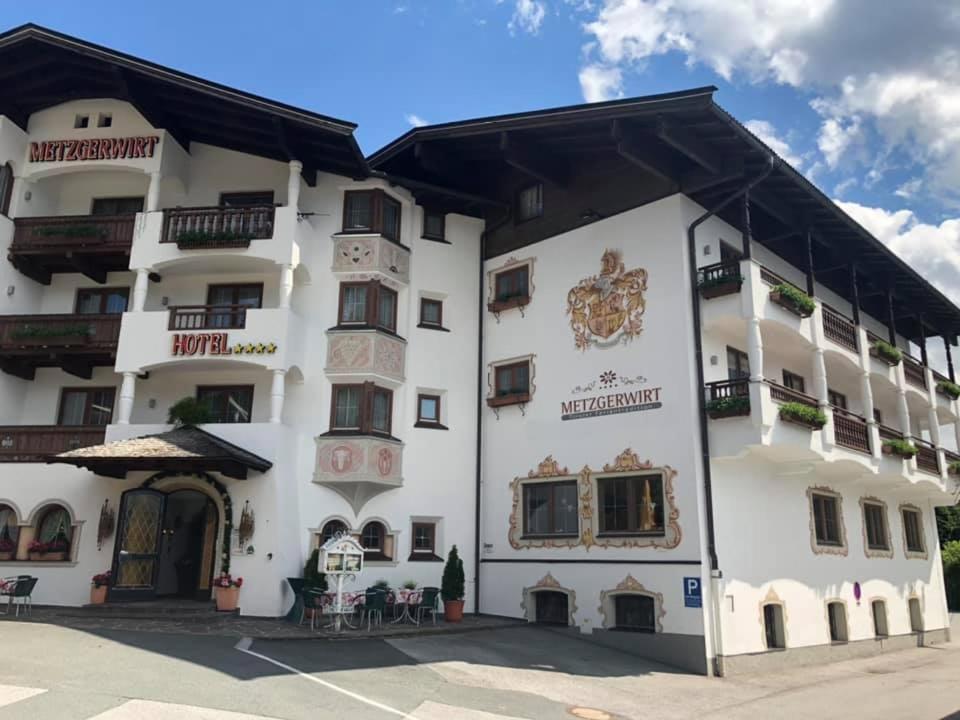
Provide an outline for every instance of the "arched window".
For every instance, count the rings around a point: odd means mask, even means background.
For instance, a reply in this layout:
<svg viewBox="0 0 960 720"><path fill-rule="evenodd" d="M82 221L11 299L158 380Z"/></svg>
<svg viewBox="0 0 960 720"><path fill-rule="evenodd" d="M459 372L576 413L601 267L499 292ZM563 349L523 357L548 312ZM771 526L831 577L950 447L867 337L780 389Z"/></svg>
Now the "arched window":
<svg viewBox="0 0 960 720"><path fill-rule="evenodd" d="M19 535L19 528L16 513L10 506L0 504L0 554L11 553L16 552Z"/></svg>
<svg viewBox="0 0 960 720"><path fill-rule="evenodd" d="M361 535L361 543L365 550L367 559L390 559L387 549L387 535L385 526L381 522L375 521L371 521L364 526Z"/></svg>
<svg viewBox="0 0 960 720"><path fill-rule="evenodd" d="M651 633L656 632L656 623L655 602L653 597L639 594L625 594L616 596L614 600L615 612L615 629L624 631L643 632Z"/></svg>
<svg viewBox="0 0 960 720"><path fill-rule="evenodd" d="M321 533L320 544L322 545L332 538L338 533L347 533L347 526L341 520L334 519L327 522L322 528Z"/></svg>
<svg viewBox="0 0 960 720"><path fill-rule="evenodd" d="M42 543L48 543L60 539L66 540L68 546L72 541L72 523L68 512L62 505L50 505L43 510L37 523L35 539Z"/></svg>

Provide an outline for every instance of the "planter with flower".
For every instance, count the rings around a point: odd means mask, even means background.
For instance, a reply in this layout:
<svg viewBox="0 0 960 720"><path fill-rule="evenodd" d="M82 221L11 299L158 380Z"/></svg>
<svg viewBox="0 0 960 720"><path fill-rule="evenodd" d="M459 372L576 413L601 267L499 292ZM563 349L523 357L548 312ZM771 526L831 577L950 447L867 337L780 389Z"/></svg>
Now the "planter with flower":
<svg viewBox="0 0 960 720"><path fill-rule="evenodd" d="M441 584L441 595L444 602L444 619L448 622L454 623L462 621L465 591L465 577L463 563L459 557L456 544L450 550L443 572Z"/></svg>
<svg viewBox="0 0 960 720"><path fill-rule="evenodd" d="M9 536L0 537L0 561L9 561L15 559L17 547L16 543Z"/></svg>
<svg viewBox="0 0 960 720"><path fill-rule="evenodd" d="M780 283L772 288L769 296L771 301L779 305L790 312L802 318L810 317L813 313L816 307L813 299L808 295L794 286L787 283Z"/></svg>
<svg viewBox="0 0 960 720"><path fill-rule="evenodd" d="M223 612L232 612L237 610L238 606L238 602L239 590L243 583L242 577L233 578L229 573L224 573L217 578L214 582L216 590L216 606L218 611Z"/></svg>
<svg viewBox="0 0 960 720"><path fill-rule="evenodd" d="M69 543L65 538L58 537L48 542L32 541L28 544L28 552L30 561L39 561L50 562L65 561L68 557L70 548Z"/></svg>
<svg viewBox="0 0 960 720"><path fill-rule="evenodd" d="M960 399L960 386L955 383L948 380L942 380L937 383L936 389L938 393L953 400Z"/></svg>
<svg viewBox="0 0 960 720"><path fill-rule="evenodd" d="M870 355L878 359L892 367L898 365L902 359L902 352L898 348L891 344L876 337L872 342L869 352Z"/></svg>
<svg viewBox="0 0 960 720"><path fill-rule="evenodd" d="M90 596L90 604L105 604L107 594L111 579L111 572L110 570L97 574L92 577L92 581Z"/></svg>
<svg viewBox="0 0 960 720"><path fill-rule="evenodd" d="M918 451L917 447L908 441L903 439L897 439L895 438L882 441L882 453L886 455L894 455L904 459L909 459L915 456Z"/></svg>

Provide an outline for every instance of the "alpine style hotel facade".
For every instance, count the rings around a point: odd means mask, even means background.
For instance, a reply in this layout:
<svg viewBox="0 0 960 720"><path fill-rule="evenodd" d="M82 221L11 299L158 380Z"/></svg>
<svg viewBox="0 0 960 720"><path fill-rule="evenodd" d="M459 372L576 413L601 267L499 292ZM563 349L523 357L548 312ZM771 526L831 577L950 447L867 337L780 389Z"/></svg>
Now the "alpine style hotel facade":
<svg viewBox="0 0 960 720"><path fill-rule="evenodd" d="M299 576L311 550L338 530L355 534L368 553L360 586L380 578L439 586L443 557L456 544L467 566L467 610L565 625L596 640L700 672L726 673L832 659L945 640L949 625L933 509L954 503L958 413L952 363L946 377L927 366L927 345L956 342L960 311L714 103L713 88L415 128L366 159L353 138L354 125L231 89L33 25L0 35L0 245L7 249L0 285L0 575L36 575L35 603L78 606L87 602L91 575L112 568L110 603L176 596L210 600L212 579L225 570L243 577L242 614L281 617L294 602L285 578ZM166 425L169 409L186 397L205 403L215 421L198 427Z"/></svg>

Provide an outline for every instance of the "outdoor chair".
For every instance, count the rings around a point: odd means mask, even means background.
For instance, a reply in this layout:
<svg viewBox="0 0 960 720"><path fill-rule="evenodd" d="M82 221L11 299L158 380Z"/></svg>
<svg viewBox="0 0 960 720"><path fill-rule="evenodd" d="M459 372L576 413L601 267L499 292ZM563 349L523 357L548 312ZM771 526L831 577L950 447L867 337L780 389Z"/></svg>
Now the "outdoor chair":
<svg viewBox="0 0 960 720"><path fill-rule="evenodd" d="M419 625L425 615L429 614L434 625L436 625L436 620L440 590L436 587L426 587L422 589L419 603L416 606L414 616L418 625Z"/></svg>
<svg viewBox="0 0 960 720"><path fill-rule="evenodd" d="M302 623L303 615L302 592L304 588L304 578L299 578L287 577L286 581L290 587L294 594L295 601L286 617L289 620L293 621L299 617Z"/></svg>
<svg viewBox="0 0 960 720"><path fill-rule="evenodd" d="M301 593L302 608L300 623L302 626L308 610L311 610L310 623L311 630L314 630L318 615L322 615L322 610L324 603L324 592L313 588L306 588Z"/></svg>
<svg viewBox="0 0 960 720"><path fill-rule="evenodd" d="M32 615L32 592L39 578L26 575L22 575L14 578L5 578L0 586L0 596L8 597L7 608L4 614L9 614L11 606L16 606L15 617L19 617L20 609L23 605L26 614Z"/></svg>
<svg viewBox="0 0 960 720"><path fill-rule="evenodd" d="M383 615L386 608L387 592L381 588L368 588L365 595L365 600L363 613L361 616L361 624L364 616L366 616L368 627L368 633L371 629L373 619L376 618L377 625L382 625Z"/></svg>

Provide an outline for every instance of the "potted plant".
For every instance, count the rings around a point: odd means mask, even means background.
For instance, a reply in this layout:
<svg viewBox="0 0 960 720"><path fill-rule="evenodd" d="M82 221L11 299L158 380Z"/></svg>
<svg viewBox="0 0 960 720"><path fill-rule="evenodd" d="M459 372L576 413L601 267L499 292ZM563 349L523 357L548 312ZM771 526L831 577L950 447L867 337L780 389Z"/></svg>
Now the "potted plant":
<svg viewBox="0 0 960 720"><path fill-rule="evenodd" d="M827 421L825 414L820 409L796 402L789 402L781 404L779 414L781 419L787 422L818 430L823 428Z"/></svg>
<svg viewBox="0 0 960 720"><path fill-rule="evenodd" d="M304 567L303 578L303 591L310 590L320 592L326 592L328 588L328 584L324 573L319 570L319 562L320 552L319 548L315 548L310 555ZM314 608L310 607L305 607L305 617L309 618L313 616Z"/></svg>
<svg viewBox="0 0 960 720"><path fill-rule="evenodd" d="M387 591L391 588L389 582L385 579L381 578L374 583L373 587Z"/></svg>
<svg viewBox="0 0 960 720"><path fill-rule="evenodd" d="M17 545L10 537L5 534L3 537L0 537L0 561L9 561L14 559L16 553Z"/></svg>
<svg viewBox="0 0 960 720"><path fill-rule="evenodd" d="M948 380L942 380L937 383L937 392L954 400L960 399L960 386Z"/></svg>
<svg viewBox="0 0 960 720"><path fill-rule="evenodd" d="M85 323L61 324L57 325L25 323L16 327L10 335L19 345L44 345L48 346L65 345L73 345L85 343L93 333L93 327Z"/></svg>
<svg viewBox="0 0 960 720"><path fill-rule="evenodd" d="M916 447L911 443L902 439L888 439L883 441L882 446L882 452L886 455L895 455L905 459L909 459L916 455L918 451Z"/></svg>
<svg viewBox="0 0 960 720"><path fill-rule="evenodd" d="M178 427L188 425L199 425L212 422L213 416L210 406L206 403L202 402L191 396L187 396L174 403L168 410L167 422Z"/></svg>
<svg viewBox="0 0 960 720"><path fill-rule="evenodd" d="M407 590L415 590L417 587L417 582L414 580L408 580L403 582L402 587Z"/></svg>
<svg viewBox="0 0 960 720"><path fill-rule="evenodd" d="M881 360L891 366L895 366L901 362L902 358L902 352L893 345L880 339L874 339L869 350L870 355Z"/></svg>
<svg viewBox="0 0 960 720"><path fill-rule="evenodd" d="M706 410L709 417L714 419L749 415L751 407L749 396L745 395L740 395L715 399L708 402L706 406Z"/></svg>
<svg viewBox="0 0 960 720"><path fill-rule="evenodd" d="M815 301L808 295L794 286L787 283L781 283L773 287L769 296L771 300L785 309L801 317L808 317L813 314L815 307Z"/></svg>
<svg viewBox="0 0 960 720"><path fill-rule="evenodd" d="M698 283L698 288L701 295L704 299L710 299L729 294L739 293L743 283L743 279L737 266L732 272L712 274L708 277L702 276Z"/></svg>
<svg viewBox="0 0 960 720"><path fill-rule="evenodd" d="M69 541L63 535L59 535L47 544L43 559L50 561L63 561L68 559L70 547Z"/></svg>
<svg viewBox="0 0 960 720"><path fill-rule="evenodd" d="M108 589L111 578L111 572L110 570L97 574L92 577L92 583L90 595L90 604L96 605L105 603Z"/></svg>
<svg viewBox="0 0 960 720"><path fill-rule="evenodd" d="M948 474L956 476L960 474L960 461L953 461L948 466Z"/></svg>
<svg viewBox="0 0 960 720"><path fill-rule="evenodd" d="M217 611L222 612L232 612L237 611L239 590L243 583L242 577L233 578L229 573L222 573L214 582L216 590L216 603Z"/></svg>
<svg viewBox="0 0 960 720"><path fill-rule="evenodd" d="M48 544L36 540L28 542L28 558L32 561L37 561L44 560Z"/></svg>
<svg viewBox="0 0 960 720"><path fill-rule="evenodd" d="M465 578L462 560L459 557L456 545L454 545L449 552L442 576L441 587L441 596L444 602L444 617L447 622L455 623L462 621L465 590Z"/></svg>

